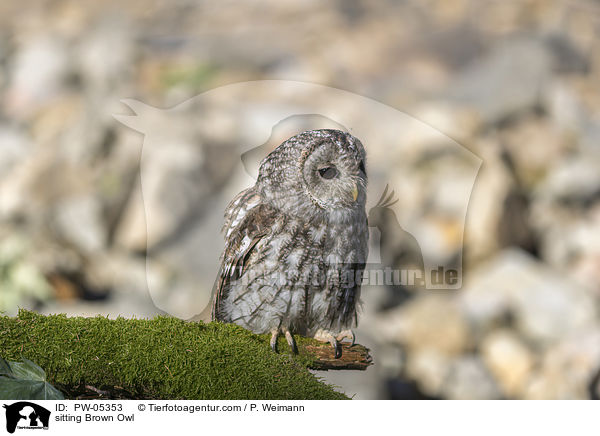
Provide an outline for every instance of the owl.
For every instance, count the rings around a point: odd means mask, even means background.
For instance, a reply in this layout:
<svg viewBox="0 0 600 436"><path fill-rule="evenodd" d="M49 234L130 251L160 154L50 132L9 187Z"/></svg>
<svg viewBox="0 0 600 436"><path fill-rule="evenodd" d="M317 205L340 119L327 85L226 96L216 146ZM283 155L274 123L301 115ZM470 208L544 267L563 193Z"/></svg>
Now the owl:
<svg viewBox="0 0 600 436"><path fill-rule="evenodd" d="M361 278L368 252L368 229L365 209L367 178L365 166L366 153L361 142L350 134L337 130L324 129L303 132L284 141L261 162L255 185L239 193L226 208L223 230L226 241L213 294L211 319L238 324L256 333L271 333L271 346L276 353L278 335L284 334L293 352L297 353L295 334L312 337L332 344L336 359L342 355L341 341L348 339L354 344L354 334L351 329L357 322Z"/></svg>

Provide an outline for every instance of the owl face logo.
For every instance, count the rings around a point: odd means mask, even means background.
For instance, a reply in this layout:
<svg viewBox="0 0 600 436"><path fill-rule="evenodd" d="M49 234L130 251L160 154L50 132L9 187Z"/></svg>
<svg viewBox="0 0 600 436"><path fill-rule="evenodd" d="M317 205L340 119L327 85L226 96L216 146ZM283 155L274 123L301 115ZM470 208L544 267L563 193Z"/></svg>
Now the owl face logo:
<svg viewBox="0 0 600 436"><path fill-rule="evenodd" d="M140 182L134 187L124 220L119 239L125 247L146 255L148 289L157 307L175 316L187 318L202 311L209 303L210 294L197 291L212 289L225 239L219 231L223 223L223 214L232 198L239 192L257 182L261 161L282 142L304 131L319 129L334 129L350 133L361 141L366 151L365 171L368 176L366 207L369 229L369 253L362 283L370 285L414 286L427 289L459 289L462 285L462 245L469 201L482 160L452 139L428 125L392 107L343 90L302 82L265 80L232 84L205 92L169 109L159 109L131 99L122 101L133 113L114 116L117 120L143 135L140 164ZM196 290L187 303L172 304L169 274L177 274L183 287ZM345 201L353 200L350 191Z"/></svg>

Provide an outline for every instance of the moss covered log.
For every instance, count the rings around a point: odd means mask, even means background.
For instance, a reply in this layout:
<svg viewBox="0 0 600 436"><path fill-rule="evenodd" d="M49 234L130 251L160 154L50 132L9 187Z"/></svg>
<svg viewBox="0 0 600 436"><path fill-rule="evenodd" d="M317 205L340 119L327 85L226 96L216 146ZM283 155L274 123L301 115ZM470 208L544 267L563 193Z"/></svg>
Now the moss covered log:
<svg viewBox="0 0 600 436"><path fill-rule="evenodd" d="M286 352L275 354L269 349L267 336L254 334L236 325L217 323L188 323L172 317L157 317L151 320L118 318L113 320L103 317L86 318L61 315L43 316L29 311L21 311L16 318L0 317L0 356L9 360L29 359L40 365L46 372L48 379L72 398L92 394L102 397L173 399L343 399L347 397L320 381L307 368L323 368L328 358L321 359L313 352L321 346L312 339L298 338L300 354L293 357ZM360 346L352 351L368 362L367 350ZM279 350L287 350L287 343L279 343Z"/></svg>

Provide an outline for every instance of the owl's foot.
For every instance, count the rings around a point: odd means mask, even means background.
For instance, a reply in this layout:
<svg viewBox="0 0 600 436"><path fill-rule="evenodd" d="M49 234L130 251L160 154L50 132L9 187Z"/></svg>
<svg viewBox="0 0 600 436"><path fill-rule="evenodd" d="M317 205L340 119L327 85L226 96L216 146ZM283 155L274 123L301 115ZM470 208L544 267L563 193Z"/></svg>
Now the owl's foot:
<svg viewBox="0 0 600 436"><path fill-rule="evenodd" d="M276 353L278 352L277 345L277 341L279 336L281 332L284 332L287 342L291 349L294 354L298 354L298 350L295 339L290 331L286 327L281 329L272 329L271 331L272 337L271 335L270 345L273 351Z"/></svg>
<svg viewBox="0 0 600 436"><path fill-rule="evenodd" d="M270 341L270 345L272 349L275 353L278 353L277 346L277 340L279 336L279 329L274 329L270 331L272 335Z"/></svg>
<svg viewBox="0 0 600 436"><path fill-rule="evenodd" d="M320 329L314 334L314 339L324 342L329 342L334 349L334 355L335 359L341 358L342 354L342 348L336 337L329 330Z"/></svg>
<svg viewBox="0 0 600 436"><path fill-rule="evenodd" d="M285 332L286 339L288 343L289 346L294 354L298 354L298 349L294 337L288 329L286 329Z"/></svg>
<svg viewBox="0 0 600 436"><path fill-rule="evenodd" d="M341 342L345 339L349 339L350 341L350 347L354 345L355 343L355 336L354 332L350 329L340 332L336 337L337 341Z"/></svg>

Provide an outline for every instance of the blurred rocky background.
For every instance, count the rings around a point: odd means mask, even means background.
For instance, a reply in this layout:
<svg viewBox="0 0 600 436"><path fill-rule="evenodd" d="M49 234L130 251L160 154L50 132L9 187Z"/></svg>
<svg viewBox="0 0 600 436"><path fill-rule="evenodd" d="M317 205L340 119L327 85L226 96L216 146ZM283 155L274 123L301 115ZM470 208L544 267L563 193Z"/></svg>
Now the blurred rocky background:
<svg viewBox="0 0 600 436"><path fill-rule="evenodd" d="M117 122L112 114L132 115L121 99L134 99L166 109L210 89L237 82L262 79L282 79L318 83L369 97L406 113L457 142L482 160L469 204L463 236L459 198L468 182L464 155L450 153L434 138L394 132L412 142L399 154L381 142L366 143L371 173L392 162L401 169L391 182L403 208L396 209L400 222L413 222L420 244L449 263L461 252L464 278L461 290L435 291L413 288L371 286L363 289L364 309L357 332L359 342L371 348L376 364L365 372L319 373L356 398L543 399L600 397L600 3L591 0L565 1L436 0L299 2L252 1L242 4L229 1L28 1L0 3L0 310L13 315L19 306L49 313L143 317L189 309L202 310L214 279L198 272L199 263L218 258L223 243L214 213L234 195L240 160L235 148L253 134L252 125L238 125L221 116L182 116L175 122L156 121L157 141L168 141L177 133L177 144L145 155L148 184L139 183L143 135ZM413 240L394 231L395 220L382 220L381 259L398 269L415 255ZM258 125L267 108L246 107ZM147 232L145 211L157 218L153 233ZM198 234L213 235L214 245L198 245ZM318 119L296 128L322 128ZM284 128L270 147L289 136Z"/></svg>

